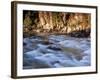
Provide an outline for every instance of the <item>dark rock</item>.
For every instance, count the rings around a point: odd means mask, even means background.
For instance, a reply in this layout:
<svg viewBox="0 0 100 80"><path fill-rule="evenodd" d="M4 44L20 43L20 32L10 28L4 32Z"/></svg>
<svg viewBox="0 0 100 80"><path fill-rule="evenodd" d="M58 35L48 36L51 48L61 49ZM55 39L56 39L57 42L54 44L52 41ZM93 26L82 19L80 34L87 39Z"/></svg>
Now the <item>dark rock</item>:
<svg viewBox="0 0 100 80"><path fill-rule="evenodd" d="M54 65L56 63L61 63L59 61L55 61L50 64Z"/></svg>
<svg viewBox="0 0 100 80"><path fill-rule="evenodd" d="M25 46L23 46L23 49L24 53L27 52L37 49L37 46L33 44L28 44Z"/></svg>
<svg viewBox="0 0 100 80"><path fill-rule="evenodd" d="M47 47L49 49L61 51L62 49L61 50L60 46L56 45L51 45Z"/></svg>
<svg viewBox="0 0 100 80"><path fill-rule="evenodd" d="M86 30L74 31L68 34L70 35L70 36L79 38L84 37L90 37L90 29L86 29Z"/></svg>
<svg viewBox="0 0 100 80"><path fill-rule="evenodd" d="M28 44L24 42L23 41L23 46L26 46Z"/></svg>
<svg viewBox="0 0 100 80"><path fill-rule="evenodd" d="M54 43L47 41L49 40L45 40L41 42L42 44L47 45L53 44Z"/></svg>

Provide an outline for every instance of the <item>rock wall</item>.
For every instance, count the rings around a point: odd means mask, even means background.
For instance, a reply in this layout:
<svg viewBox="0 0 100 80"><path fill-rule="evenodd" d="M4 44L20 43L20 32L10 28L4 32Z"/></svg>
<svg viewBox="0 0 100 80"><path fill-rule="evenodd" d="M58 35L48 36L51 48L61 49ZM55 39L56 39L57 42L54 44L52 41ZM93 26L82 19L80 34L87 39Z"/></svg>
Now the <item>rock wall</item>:
<svg viewBox="0 0 100 80"><path fill-rule="evenodd" d="M85 33L87 33L86 30L90 30L91 24L91 15L86 13L71 13L65 12L67 13L63 12L54 12L38 11L23 11L23 25L24 29L23 27L24 36L28 35L32 35L38 33L68 33L68 34L70 33L84 30ZM90 31L87 32L90 34Z"/></svg>

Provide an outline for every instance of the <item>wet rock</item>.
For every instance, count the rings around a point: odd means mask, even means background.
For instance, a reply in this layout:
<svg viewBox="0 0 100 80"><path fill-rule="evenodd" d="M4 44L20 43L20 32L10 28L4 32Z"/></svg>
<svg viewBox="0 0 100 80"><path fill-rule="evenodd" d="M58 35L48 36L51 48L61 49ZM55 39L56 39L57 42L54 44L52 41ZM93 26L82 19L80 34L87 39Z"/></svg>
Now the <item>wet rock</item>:
<svg viewBox="0 0 100 80"><path fill-rule="evenodd" d="M57 45L51 45L46 48L50 49L58 51L61 51L61 48Z"/></svg>
<svg viewBox="0 0 100 80"><path fill-rule="evenodd" d="M74 37L82 38L86 37L90 37L90 29L86 29L86 30L74 31L68 34L71 36Z"/></svg>
<svg viewBox="0 0 100 80"><path fill-rule="evenodd" d="M28 44L24 42L23 41L23 46L26 46Z"/></svg>
<svg viewBox="0 0 100 80"><path fill-rule="evenodd" d="M48 40L45 40L41 42L43 45L47 45L54 44Z"/></svg>

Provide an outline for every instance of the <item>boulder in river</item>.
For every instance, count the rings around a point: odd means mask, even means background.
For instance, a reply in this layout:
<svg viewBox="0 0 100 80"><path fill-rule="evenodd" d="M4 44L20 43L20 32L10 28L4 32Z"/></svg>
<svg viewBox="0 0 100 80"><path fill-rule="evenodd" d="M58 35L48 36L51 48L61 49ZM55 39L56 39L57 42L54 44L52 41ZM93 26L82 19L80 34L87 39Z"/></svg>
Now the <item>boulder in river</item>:
<svg viewBox="0 0 100 80"><path fill-rule="evenodd" d="M51 49L57 51L61 51L62 50L59 45L53 44L55 45L50 45L46 48Z"/></svg>

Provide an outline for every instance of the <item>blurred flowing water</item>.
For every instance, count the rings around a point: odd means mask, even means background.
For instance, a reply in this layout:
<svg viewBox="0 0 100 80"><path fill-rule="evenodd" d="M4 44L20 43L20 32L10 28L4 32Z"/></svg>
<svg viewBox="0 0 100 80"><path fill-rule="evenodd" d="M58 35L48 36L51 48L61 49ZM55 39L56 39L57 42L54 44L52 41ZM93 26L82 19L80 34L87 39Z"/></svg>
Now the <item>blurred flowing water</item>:
<svg viewBox="0 0 100 80"><path fill-rule="evenodd" d="M91 57L91 49L90 38L79 38L71 37L64 35L50 35L48 36L34 36L26 38L24 38L23 43L23 69L29 69L46 68L52 68L69 67L73 67L86 66L90 66L91 64L90 65Z"/></svg>

